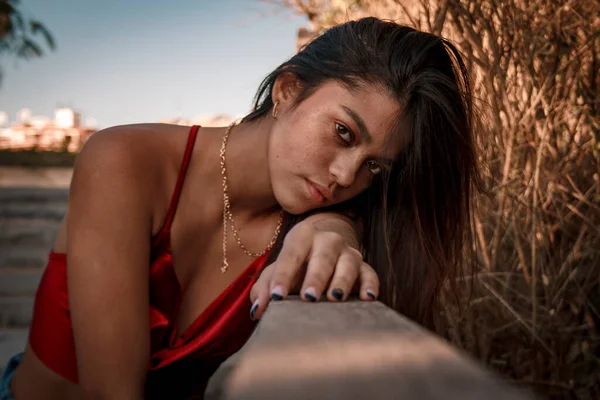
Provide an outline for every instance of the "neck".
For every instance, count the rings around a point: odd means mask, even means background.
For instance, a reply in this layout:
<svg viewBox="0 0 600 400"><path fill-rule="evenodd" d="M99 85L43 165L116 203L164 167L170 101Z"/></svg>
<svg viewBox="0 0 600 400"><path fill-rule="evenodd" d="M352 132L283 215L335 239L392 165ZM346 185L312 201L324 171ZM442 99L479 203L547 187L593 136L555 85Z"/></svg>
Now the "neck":
<svg viewBox="0 0 600 400"><path fill-rule="evenodd" d="M230 132L225 154L229 200L232 214L238 219L249 219L264 215L269 215L278 210L279 206L274 196L270 177L268 161L268 146L272 123L272 119L267 117L258 120L244 123L233 127Z"/></svg>

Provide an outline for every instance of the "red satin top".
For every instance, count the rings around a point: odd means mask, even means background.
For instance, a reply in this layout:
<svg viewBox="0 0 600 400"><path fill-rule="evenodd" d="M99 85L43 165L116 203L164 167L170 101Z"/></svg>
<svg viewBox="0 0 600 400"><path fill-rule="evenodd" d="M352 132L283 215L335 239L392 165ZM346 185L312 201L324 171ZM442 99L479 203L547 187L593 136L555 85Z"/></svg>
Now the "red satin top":
<svg viewBox="0 0 600 400"><path fill-rule="evenodd" d="M177 317L182 297L182 291L173 268L170 238L170 231L199 126L193 126L190 132L185 153L164 225L156 236L152 238L149 278L150 292L150 324L151 346L146 389L146 398L182 398L195 394L201 396L207 380L221 362L241 348L253 330L254 324L249 317L250 307L249 292L265 264L268 253L254 260L196 319L182 334L177 337ZM78 383L76 355L71 321L67 287L67 254L51 253L36 295L32 323L30 328L29 343L39 359L50 369L73 382Z"/></svg>

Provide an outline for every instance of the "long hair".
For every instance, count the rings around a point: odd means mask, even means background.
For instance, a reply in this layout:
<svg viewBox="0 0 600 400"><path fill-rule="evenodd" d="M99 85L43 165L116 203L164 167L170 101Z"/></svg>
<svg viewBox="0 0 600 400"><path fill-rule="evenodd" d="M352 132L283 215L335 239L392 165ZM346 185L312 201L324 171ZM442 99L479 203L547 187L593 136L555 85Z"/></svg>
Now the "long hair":
<svg viewBox="0 0 600 400"><path fill-rule="evenodd" d="M303 101L325 82L336 81L350 88L368 84L379 86L399 102L401 110L395 121L392 135L410 134L410 142L395 160L390 170L379 174L365 192L341 205L341 209L360 219L363 225L362 250L364 258L377 272L381 283L379 300L426 327L433 328L443 284L449 283L452 288L460 271L471 230L471 209L474 187L480 187L476 150L473 135L473 112L468 73L459 51L448 41L440 37L391 22L369 17L330 28L269 74L259 87L252 110L242 121L250 121L265 117L273 107L272 88L277 77L283 72L294 73L301 84L297 104ZM287 215L282 232L269 257L268 263L275 261L281 248L285 234L307 215Z"/></svg>

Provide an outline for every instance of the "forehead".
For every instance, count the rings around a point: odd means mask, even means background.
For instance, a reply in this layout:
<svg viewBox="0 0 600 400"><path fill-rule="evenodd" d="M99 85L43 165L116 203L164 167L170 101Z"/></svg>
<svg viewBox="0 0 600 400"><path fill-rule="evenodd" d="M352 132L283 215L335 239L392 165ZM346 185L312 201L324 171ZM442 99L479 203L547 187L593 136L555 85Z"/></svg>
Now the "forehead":
<svg viewBox="0 0 600 400"><path fill-rule="evenodd" d="M350 121L357 119L362 120L368 134L372 139L370 145L390 155L398 153L406 141L396 134L389 134L396 129L395 125L400 115L401 108L399 103L381 86L370 84L361 84L354 88L349 88L344 84L334 81L329 81L321 86L314 94L319 102L327 104L329 108L337 109L347 116Z"/></svg>

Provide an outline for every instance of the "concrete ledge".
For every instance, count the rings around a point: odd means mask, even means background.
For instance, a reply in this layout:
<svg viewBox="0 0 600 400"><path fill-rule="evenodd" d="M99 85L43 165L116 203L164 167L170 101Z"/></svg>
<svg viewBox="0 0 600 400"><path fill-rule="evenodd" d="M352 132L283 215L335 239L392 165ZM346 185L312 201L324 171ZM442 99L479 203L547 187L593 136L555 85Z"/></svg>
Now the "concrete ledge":
<svg viewBox="0 0 600 400"><path fill-rule="evenodd" d="M211 378L205 394L207 400L304 399L417 399L432 400L445 399L478 400L523 399L525 396L436 336L378 302L351 301L343 303L322 302L306 303L294 297L289 300L271 303L253 335L240 352L226 361Z"/></svg>

